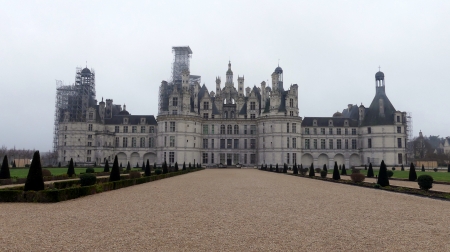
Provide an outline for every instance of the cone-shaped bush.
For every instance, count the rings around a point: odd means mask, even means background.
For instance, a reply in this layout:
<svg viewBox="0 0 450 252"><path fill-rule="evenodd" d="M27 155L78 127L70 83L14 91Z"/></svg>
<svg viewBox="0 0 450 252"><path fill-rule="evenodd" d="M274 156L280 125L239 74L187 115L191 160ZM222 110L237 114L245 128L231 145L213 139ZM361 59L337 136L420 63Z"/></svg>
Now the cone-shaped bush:
<svg viewBox="0 0 450 252"><path fill-rule="evenodd" d="M276 165L276 171L278 174L279 171L278 162Z"/></svg>
<svg viewBox="0 0 450 252"><path fill-rule="evenodd" d="M111 182L115 181L119 181L120 179L120 172L119 168L117 154L114 159L113 167L112 167L109 180Z"/></svg>
<svg viewBox="0 0 450 252"><path fill-rule="evenodd" d="M104 171L102 172L110 172L110 169L109 164L107 159L105 162Z"/></svg>
<svg viewBox="0 0 450 252"><path fill-rule="evenodd" d="M326 171L327 171L327 165L325 163L323 166L323 170Z"/></svg>
<svg viewBox="0 0 450 252"><path fill-rule="evenodd" d="M296 164L294 164L293 169L293 174L298 174L298 169Z"/></svg>
<svg viewBox="0 0 450 252"><path fill-rule="evenodd" d="M156 162L154 162L154 168L156 171L157 166Z"/></svg>
<svg viewBox="0 0 450 252"><path fill-rule="evenodd" d="M304 175L305 172L304 172L302 164L300 164L300 166L299 171L301 175Z"/></svg>
<svg viewBox="0 0 450 252"><path fill-rule="evenodd" d="M174 169L176 170L174 171L179 171L178 163L176 161L175 165Z"/></svg>
<svg viewBox="0 0 450 252"><path fill-rule="evenodd" d="M450 172L450 164L448 164L448 172Z"/></svg>
<svg viewBox="0 0 450 252"><path fill-rule="evenodd" d="M387 168L384 162L384 160L382 160L379 171L377 184L378 184L383 187L388 186L389 186L389 180L387 172Z"/></svg>
<svg viewBox="0 0 450 252"><path fill-rule="evenodd" d="M272 164L270 164L269 171L272 172L273 171Z"/></svg>
<svg viewBox="0 0 450 252"><path fill-rule="evenodd" d="M422 164L422 168L421 171L424 172L425 172L424 164Z"/></svg>
<svg viewBox="0 0 450 252"><path fill-rule="evenodd" d="M267 170L267 164L265 164L264 169L266 172Z"/></svg>
<svg viewBox="0 0 450 252"><path fill-rule="evenodd" d="M168 172L168 167L166 161L163 163L162 170L162 172L163 174L167 174Z"/></svg>
<svg viewBox="0 0 450 252"><path fill-rule="evenodd" d="M346 168L345 169L345 164L343 164L342 167L342 171L341 175L347 175Z"/></svg>
<svg viewBox="0 0 450 252"><path fill-rule="evenodd" d="M2 165L0 169L0 179L10 179L10 172L8 164L8 160L7 155L5 155L3 161Z"/></svg>
<svg viewBox="0 0 450 252"><path fill-rule="evenodd" d="M37 191L44 190L44 184L42 170L40 156L39 151L36 151L33 156L33 157L28 174L26 182L24 187L24 191ZM73 166L73 160L72 162L72 168Z"/></svg>
<svg viewBox="0 0 450 252"><path fill-rule="evenodd" d="M401 171L404 171L404 167L402 163L401 167Z"/></svg>
<svg viewBox="0 0 450 252"><path fill-rule="evenodd" d="M75 175L74 167L74 163L72 158L71 157L69 164L69 165L67 173L69 177L73 177L71 176Z"/></svg>
<svg viewBox="0 0 450 252"><path fill-rule="evenodd" d="M144 170L145 172L146 166L144 162L143 160L142 166L142 170Z"/></svg>
<svg viewBox="0 0 450 252"><path fill-rule="evenodd" d="M261 166L260 170L264 170L264 167L262 163Z"/></svg>
<svg viewBox="0 0 450 252"><path fill-rule="evenodd" d="M131 169L130 163L128 161L127 168L126 169L127 171L130 171ZM138 165L138 164L137 164ZM138 167L139 167L139 166Z"/></svg>
<svg viewBox="0 0 450 252"><path fill-rule="evenodd" d="M415 181L417 180L417 176L414 164L411 161L410 167L408 180L411 181Z"/></svg>
<svg viewBox="0 0 450 252"><path fill-rule="evenodd" d="M342 168L341 164L340 166L339 164L339 170L343 169Z"/></svg>
<svg viewBox="0 0 450 252"><path fill-rule="evenodd" d="M182 170L186 170L186 165L184 161L183 164Z"/></svg>
<svg viewBox="0 0 450 252"><path fill-rule="evenodd" d="M120 168L122 168L122 163L120 163Z"/></svg>
<svg viewBox="0 0 450 252"><path fill-rule="evenodd" d="M13 162L12 168L16 168L16 164L14 159Z"/></svg>
<svg viewBox="0 0 450 252"><path fill-rule="evenodd" d="M191 169L191 163L189 163L188 168L189 169Z"/></svg>
<svg viewBox="0 0 450 252"><path fill-rule="evenodd" d="M367 173L367 177L369 178L373 178L374 176L373 168L371 163L369 163L369 168Z"/></svg>
<svg viewBox="0 0 450 252"><path fill-rule="evenodd" d="M59 162L58 165L59 168L61 168L61 162Z"/></svg>
<svg viewBox="0 0 450 252"><path fill-rule="evenodd" d="M315 173L313 164L312 162L309 170L309 177L311 177L315 176Z"/></svg>
<svg viewBox="0 0 450 252"><path fill-rule="evenodd" d="M288 167L286 163L284 164L283 173L287 173Z"/></svg>
<svg viewBox="0 0 450 252"><path fill-rule="evenodd" d="M147 163L145 167L145 176L150 176L151 175L150 164L149 166L149 161L147 158Z"/></svg>
<svg viewBox="0 0 450 252"><path fill-rule="evenodd" d="M364 169L367 170L367 166L366 164Z"/></svg>
<svg viewBox="0 0 450 252"><path fill-rule="evenodd" d="M333 173L333 179L336 180L340 180L341 177L340 176L338 166L336 161L334 166Z"/></svg>

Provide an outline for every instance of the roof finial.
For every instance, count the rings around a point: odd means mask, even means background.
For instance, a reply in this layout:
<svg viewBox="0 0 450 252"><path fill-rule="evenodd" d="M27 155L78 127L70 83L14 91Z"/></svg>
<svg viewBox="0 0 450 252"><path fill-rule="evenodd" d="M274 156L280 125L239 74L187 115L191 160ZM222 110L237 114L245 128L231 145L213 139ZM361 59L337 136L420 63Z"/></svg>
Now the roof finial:
<svg viewBox="0 0 450 252"><path fill-rule="evenodd" d="M279 68L279 63L280 59L278 59L278 66Z"/></svg>
<svg viewBox="0 0 450 252"><path fill-rule="evenodd" d="M379 65L379 71L380 73L380 68L381 68Z"/></svg>
<svg viewBox="0 0 450 252"><path fill-rule="evenodd" d="M86 69L87 67L87 60L86 62Z"/></svg>

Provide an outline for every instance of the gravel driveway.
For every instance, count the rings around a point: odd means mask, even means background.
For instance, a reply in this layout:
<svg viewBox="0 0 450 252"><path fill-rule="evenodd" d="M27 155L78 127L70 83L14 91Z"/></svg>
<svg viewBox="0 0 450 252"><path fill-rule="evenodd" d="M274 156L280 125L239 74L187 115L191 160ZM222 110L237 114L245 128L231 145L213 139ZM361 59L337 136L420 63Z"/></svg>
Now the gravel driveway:
<svg viewBox="0 0 450 252"><path fill-rule="evenodd" d="M109 192L54 204L0 203L0 251L6 251L450 251L450 202L320 181L254 170L232 169L228 170L215 169L201 171Z"/></svg>

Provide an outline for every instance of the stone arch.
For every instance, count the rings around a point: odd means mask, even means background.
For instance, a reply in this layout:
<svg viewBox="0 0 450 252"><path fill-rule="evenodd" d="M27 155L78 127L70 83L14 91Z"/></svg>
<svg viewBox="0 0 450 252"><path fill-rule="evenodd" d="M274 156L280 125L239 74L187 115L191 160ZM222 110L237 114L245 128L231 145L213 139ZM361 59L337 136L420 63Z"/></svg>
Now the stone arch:
<svg viewBox="0 0 450 252"><path fill-rule="evenodd" d="M140 157L140 156L137 152L133 152L130 157L130 163L131 167L135 167L137 163L138 165ZM141 165L140 163L139 166Z"/></svg>
<svg viewBox="0 0 450 252"><path fill-rule="evenodd" d="M127 163L127 155L123 152L119 152L118 154L117 152L118 163L119 167L121 163L123 167L126 167Z"/></svg>
<svg viewBox="0 0 450 252"><path fill-rule="evenodd" d="M341 165L345 164L345 159L343 155L341 154L336 154L334 157L334 161L336 162L338 166Z"/></svg>
<svg viewBox="0 0 450 252"><path fill-rule="evenodd" d="M313 163L313 159L314 160L311 154L304 154L301 159L301 163L303 166L303 168L307 168L310 167L311 163Z"/></svg>
<svg viewBox="0 0 450 252"><path fill-rule="evenodd" d="M149 160L150 165L153 165L156 161L156 154L154 153L145 153L143 157L143 160L146 165L147 160Z"/></svg>
<svg viewBox="0 0 450 252"><path fill-rule="evenodd" d="M350 167L355 166L359 166L361 164L359 155L355 153L351 155L349 160L350 166Z"/></svg>
<svg viewBox="0 0 450 252"><path fill-rule="evenodd" d="M324 164L326 164L328 168L329 162L329 160L328 155L327 155L323 153L319 155L318 158L317 168L322 168Z"/></svg>

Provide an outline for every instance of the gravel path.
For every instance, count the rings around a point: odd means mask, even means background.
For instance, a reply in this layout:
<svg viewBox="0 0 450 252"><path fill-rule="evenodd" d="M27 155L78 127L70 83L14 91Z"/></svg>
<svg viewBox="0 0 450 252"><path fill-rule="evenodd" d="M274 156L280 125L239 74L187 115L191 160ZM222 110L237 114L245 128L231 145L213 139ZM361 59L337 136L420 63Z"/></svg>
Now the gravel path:
<svg viewBox="0 0 450 252"><path fill-rule="evenodd" d="M38 204L14 203L0 204L0 251L198 251L450 251L450 230L449 226L450 212L450 202L320 181L254 170L206 170L55 204Z"/></svg>

